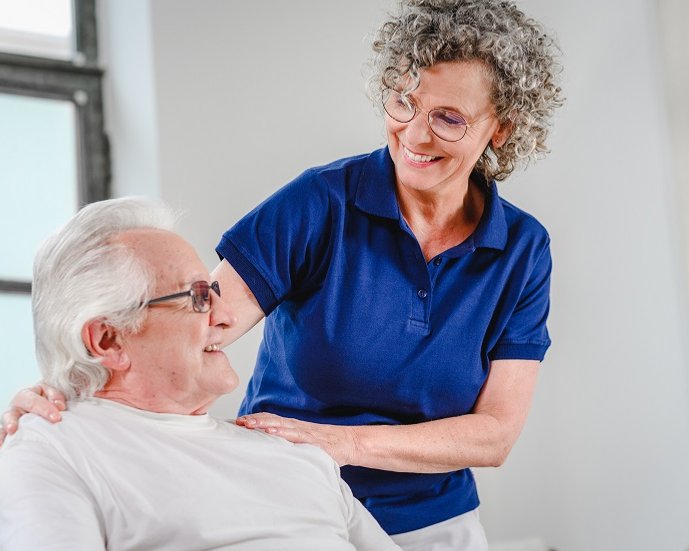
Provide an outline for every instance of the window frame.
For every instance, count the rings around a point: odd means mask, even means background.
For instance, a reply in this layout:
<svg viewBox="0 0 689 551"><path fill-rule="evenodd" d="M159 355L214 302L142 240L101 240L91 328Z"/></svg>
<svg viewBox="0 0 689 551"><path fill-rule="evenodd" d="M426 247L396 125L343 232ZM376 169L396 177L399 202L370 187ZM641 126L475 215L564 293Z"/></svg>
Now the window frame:
<svg viewBox="0 0 689 551"><path fill-rule="evenodd" d="M52 59L43 57L0 52L0 93L68 101L74 103L76 116L78 199L77 209L84 204L108 198L110 194L110 154L108 138L105 132L103 101L103 71L98 65L98 49L95 0L73 0L75 54L71 60ZM31 293L31 281L7 280L0 279L0 292L19 293Z"/></svg>

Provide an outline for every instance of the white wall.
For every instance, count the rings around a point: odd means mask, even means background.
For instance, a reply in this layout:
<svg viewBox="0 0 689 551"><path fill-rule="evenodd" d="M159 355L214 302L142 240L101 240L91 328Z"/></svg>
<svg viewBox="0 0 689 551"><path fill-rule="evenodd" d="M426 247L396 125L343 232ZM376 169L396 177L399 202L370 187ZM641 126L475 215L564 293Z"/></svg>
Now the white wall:
<svg viewBox="0 0 689 551"><path fill-rule="evenodd" d="M686 336L689 320L678 233L678 220L668 154L668 142L653 4L649 0L559 1L523 0L519 5L557 31L564 53L567 104L557 120L550 157L501 186L502 193L540 218L552 233L554 262L551 328L554 345L546 358L531 418L508 463L500 469L479 471L483 519L491 541L538 537L561 551L686 549L689 545L689 390ZM381 123L365 99L360 69L369 52L363 37L376 27L393 0L254 2L219 0L102 0L100 7L110 88L110 119L117 194L131 193L140 171L145 175L144 193L157 194L188 211L181 229L211 267L217 262L212 250L221 232L262 199L306 167L382 145ZM228 351L244 383L248 380L259 336L256 330ZM232 416L240 397L240 392L221 401L215 411ZM142 150L131 146L142 139Z"/></svg>
<svg viewBox="0 0 689 551"><path fill-rule="evenodd" d="M159 137L155 80L154 51L152 47L152 25L149 2L103 0L98 2L99 44L100 54L105 70L104 100L106 123L111 141L111 148L114 196L137 195L159 196L161 192L160 176Z"/></svg>
<svg viewBox="0 0 689 551"><path fill-rule="evenodd" d="M658 7L658 18L662 58L661 66L664 71L665 95L671 116L669 121L671 148L673 156L671 165L674 169L675 182L678 190L678 195L684 213L689 211L689 142L689 104L686 99L689 94L689 50L686 43L686 38L689 31L689 3L685 0L655 0ZM684 260L687 275L689 278L689 220L685 218L682 225Z"/></svg>

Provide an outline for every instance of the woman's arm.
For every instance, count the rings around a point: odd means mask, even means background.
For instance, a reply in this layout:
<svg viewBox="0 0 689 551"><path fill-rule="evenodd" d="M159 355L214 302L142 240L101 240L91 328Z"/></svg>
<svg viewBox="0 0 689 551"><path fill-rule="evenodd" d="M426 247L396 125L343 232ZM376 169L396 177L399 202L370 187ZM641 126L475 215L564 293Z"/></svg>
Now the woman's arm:
<svg viewBox="0 0 689 551"><path fill-rule="evenodd" d="M399 472L433 473L448 472L468 467L499 466L506 460L526 421L536 383L540 362L533 360L496 360L491 363L490 373L472 413L465 415L411 425L383 426L350 426L320 425L262 413L241 417L236 423L250 428L261 429L296 443L310 443L321 447L341 465L354 465Z"/></svg>
<svg viewBox="0 0 689 551"><path fill-rule="evenodd" d="M219 282L222 300L228 305L235 318L235 323L227 330L223 332L223 345L227 346L245 334L259 322L264 317L264 313L254 295L238 273L226 260L222 260L211 273L211 278Z"/></svg>

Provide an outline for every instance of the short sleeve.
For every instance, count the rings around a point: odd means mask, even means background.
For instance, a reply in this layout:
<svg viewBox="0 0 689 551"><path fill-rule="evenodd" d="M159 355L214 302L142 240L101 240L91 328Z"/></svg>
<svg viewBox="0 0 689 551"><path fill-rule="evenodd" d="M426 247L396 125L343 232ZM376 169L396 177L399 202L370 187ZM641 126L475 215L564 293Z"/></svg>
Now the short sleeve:
<svg viewBox="0 0 689 551"><path fill-rule="evenodd" d="M0 549L8 551L34 549L68 550L81 549L105 549L104 538L94 502L82 480L51 445L43 441L25 438L21 441L6 443L0 454Z"/></svg>
<svg viewBox="0 0 689 551"><path fill-rule="evenodd" d="M327 268L332 218L330 193L325 182L312 171L308 171L277 192L244 217L235 225L224 233L216 249L219 256L226 259L238 273L254 294L265 314L269 314L279 303L294 294L308 291Z"/></svg>
<svg viewBox="0 0 689 551"><path fill-rule="evenodd" d="M520 359L543 360L545 354L551 343L546 324L550 306L550 280L552 265L549 242L548 240L538 254L513 311L498 341L489 354L490 360L513 359Z"/></svg>

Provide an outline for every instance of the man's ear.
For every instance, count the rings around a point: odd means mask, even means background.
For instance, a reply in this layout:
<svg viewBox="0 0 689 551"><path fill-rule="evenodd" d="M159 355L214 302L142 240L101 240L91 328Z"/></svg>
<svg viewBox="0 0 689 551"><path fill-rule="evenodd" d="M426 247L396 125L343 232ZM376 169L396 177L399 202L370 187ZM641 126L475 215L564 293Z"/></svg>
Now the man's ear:
<svg viewBox="0 0 689 551"><path fill-rule="evenodd" d="M108 324L102 319L95 319L85 324L82 329L82 340L89 353L95 358L100 359L103 366L113 370L125 370L129 368L130 364L130 360L124 349L120 332Z"/></svg>
<svg viewBox="0 0 689 551"><path fill-rule="evenodd" d="M500 125L498 129L494 133L491 139L491 144L493 149L498 149L504 145L511 134L513 129L513 125L510 121Z"/></svg>

